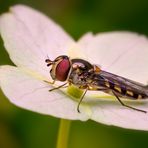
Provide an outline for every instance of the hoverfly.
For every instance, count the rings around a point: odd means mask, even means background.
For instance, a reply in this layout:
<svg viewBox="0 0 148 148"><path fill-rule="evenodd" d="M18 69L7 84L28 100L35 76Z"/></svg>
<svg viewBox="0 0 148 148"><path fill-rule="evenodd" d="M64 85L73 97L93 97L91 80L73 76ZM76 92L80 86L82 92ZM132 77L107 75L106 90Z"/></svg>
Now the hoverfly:
<svg viewBox="0 0 148 148"><path fill-rule="evenodd" d="M46 59L45 61L47 64L47 66L52 66L51 71L50 69L50 74L53 80L53 82L58 81L67 82L62 85L58 87L51 89L50 91L61 88L67 85L67 84L71 85L72 84L76 86L81 89L84 89L84 93L81 97L77 107L77 111L80 112L79 107L85 95L88 90L102 91L106 93L110 94L116 97L116 98L120 103L122 105L129 108L146 113L146 111L144 110L138 109L128 105L124 104L120 98L125 98L133 100L141 99L145 99L148 98L148 86L146 86L137 82L128 79L108 72L102 70L96 65L94 65L85 60L81 59L71 59L67 56L66 55L62 55L58 57L53 61L49 60L51 59Z"/></svg>

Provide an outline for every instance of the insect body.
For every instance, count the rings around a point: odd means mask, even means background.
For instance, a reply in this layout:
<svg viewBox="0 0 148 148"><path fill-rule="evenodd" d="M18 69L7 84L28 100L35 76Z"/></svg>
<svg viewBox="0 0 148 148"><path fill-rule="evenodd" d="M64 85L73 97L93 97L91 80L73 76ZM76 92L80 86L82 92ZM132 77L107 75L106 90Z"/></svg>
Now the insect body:
<svg viewBox="0 0 148 148"><path fill-rule="evenodd" d="M144 85L134 81L125 78L105 71L101 70L98 66L90 64L89 62L82 59L71 59L70 61L69 57L68 57L64 55L58 57L53 61L46 59L47 66L53 65L50 71L51 78L55 81L63 81L67 82L57 88L53 88L51 91L60 88L66 85L67 84L72 84L80 88L85 90L84 93L80 99L77 109L79 113L79 106L88 90L102 91L109 94L114 95L117 99L122 105L132 109L146 113L146 111L135 108L127 105L123 103L120 99L121 97L134 100L140 99L144 99L148 98L148 87Z"/></svg>

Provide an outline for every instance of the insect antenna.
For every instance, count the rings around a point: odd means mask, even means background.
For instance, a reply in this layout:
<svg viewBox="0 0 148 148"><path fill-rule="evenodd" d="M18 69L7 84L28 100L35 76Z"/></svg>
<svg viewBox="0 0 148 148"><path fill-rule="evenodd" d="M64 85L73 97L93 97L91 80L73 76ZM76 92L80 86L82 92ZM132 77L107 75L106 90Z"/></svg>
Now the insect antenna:
<svg viewBox="0 0 148 148"><path fill-rule="evenodd" d="M54 62L53 60L52 62L47 54L47 59L44 61L46 62L48 67L52 65Z"/></svg>

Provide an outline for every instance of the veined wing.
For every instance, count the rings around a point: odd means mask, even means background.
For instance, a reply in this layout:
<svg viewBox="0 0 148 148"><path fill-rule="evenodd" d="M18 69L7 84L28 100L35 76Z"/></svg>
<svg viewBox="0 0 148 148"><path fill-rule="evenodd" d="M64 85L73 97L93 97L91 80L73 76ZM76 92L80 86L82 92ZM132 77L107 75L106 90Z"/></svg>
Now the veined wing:
<svg viewBox="0 0 148 148"><path fill-rule="evenodd" d="M127 95L127 91L131 91L134 95L136 95L140 94L144 96L144 97L148 97L148 90L147 86L146 86L142 84L126 78L104 71L101 71L100 73L95 76L97 77L96 80L98 77L98 84L99 82L103 84L104 82L104 85L113 90L114 90L118 91L117 90L123 95ZM135 97L136 99L136 96Z"/></svg>

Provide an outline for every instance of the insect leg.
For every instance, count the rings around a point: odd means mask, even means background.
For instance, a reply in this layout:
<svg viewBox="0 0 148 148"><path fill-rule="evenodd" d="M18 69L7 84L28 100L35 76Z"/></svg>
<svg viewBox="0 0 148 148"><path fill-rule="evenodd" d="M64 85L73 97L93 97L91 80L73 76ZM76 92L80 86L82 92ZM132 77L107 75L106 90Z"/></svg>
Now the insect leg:
<svg viewBox="0 0 148 148"><path fill-rule="evenodd" d="M80 114L80 109L79 108L81 103L84 98L85 95L89 88L90 87L86 87L86 88L82 96L81 97L77 106L77 110ZM102 91L109 90L105 88L100 88L102 89L98 89L96 90Z"/></svg>
<svg viewBox="0 0 148 148"><path fill-rule="evenodd" d="M115 93L112 89L112 92L117 99L120 103L122 105L131 109L145 113L147 113L147 111L135 108L127 105L122 102L119 97L116 93L116 91Z"/></svg>
<svg viewBox="0 0 148 148"><path fill-rule="evenodd" d="M87 87L81 97L77 106L77 110L80 114L80 109L79 108L82 101L83 100L86 93L88 89L88 87Z"/></svg>
<svg viewBox="0 0 148 148"><path fill-rule="evenodd" d="M52 81L54 82L50 82L45 80L43 81L49 84L54 84L55 82L55 80Z"/></svg>
<svg viewBox="0 0 148 148"><path fill-rule="evenodd" d="M67 84L67 82L57 87L50 89L49 91L52 91L60 88L64 88L68 86L65 86ZM64 86L65 86L65 87Z"/></svg>

